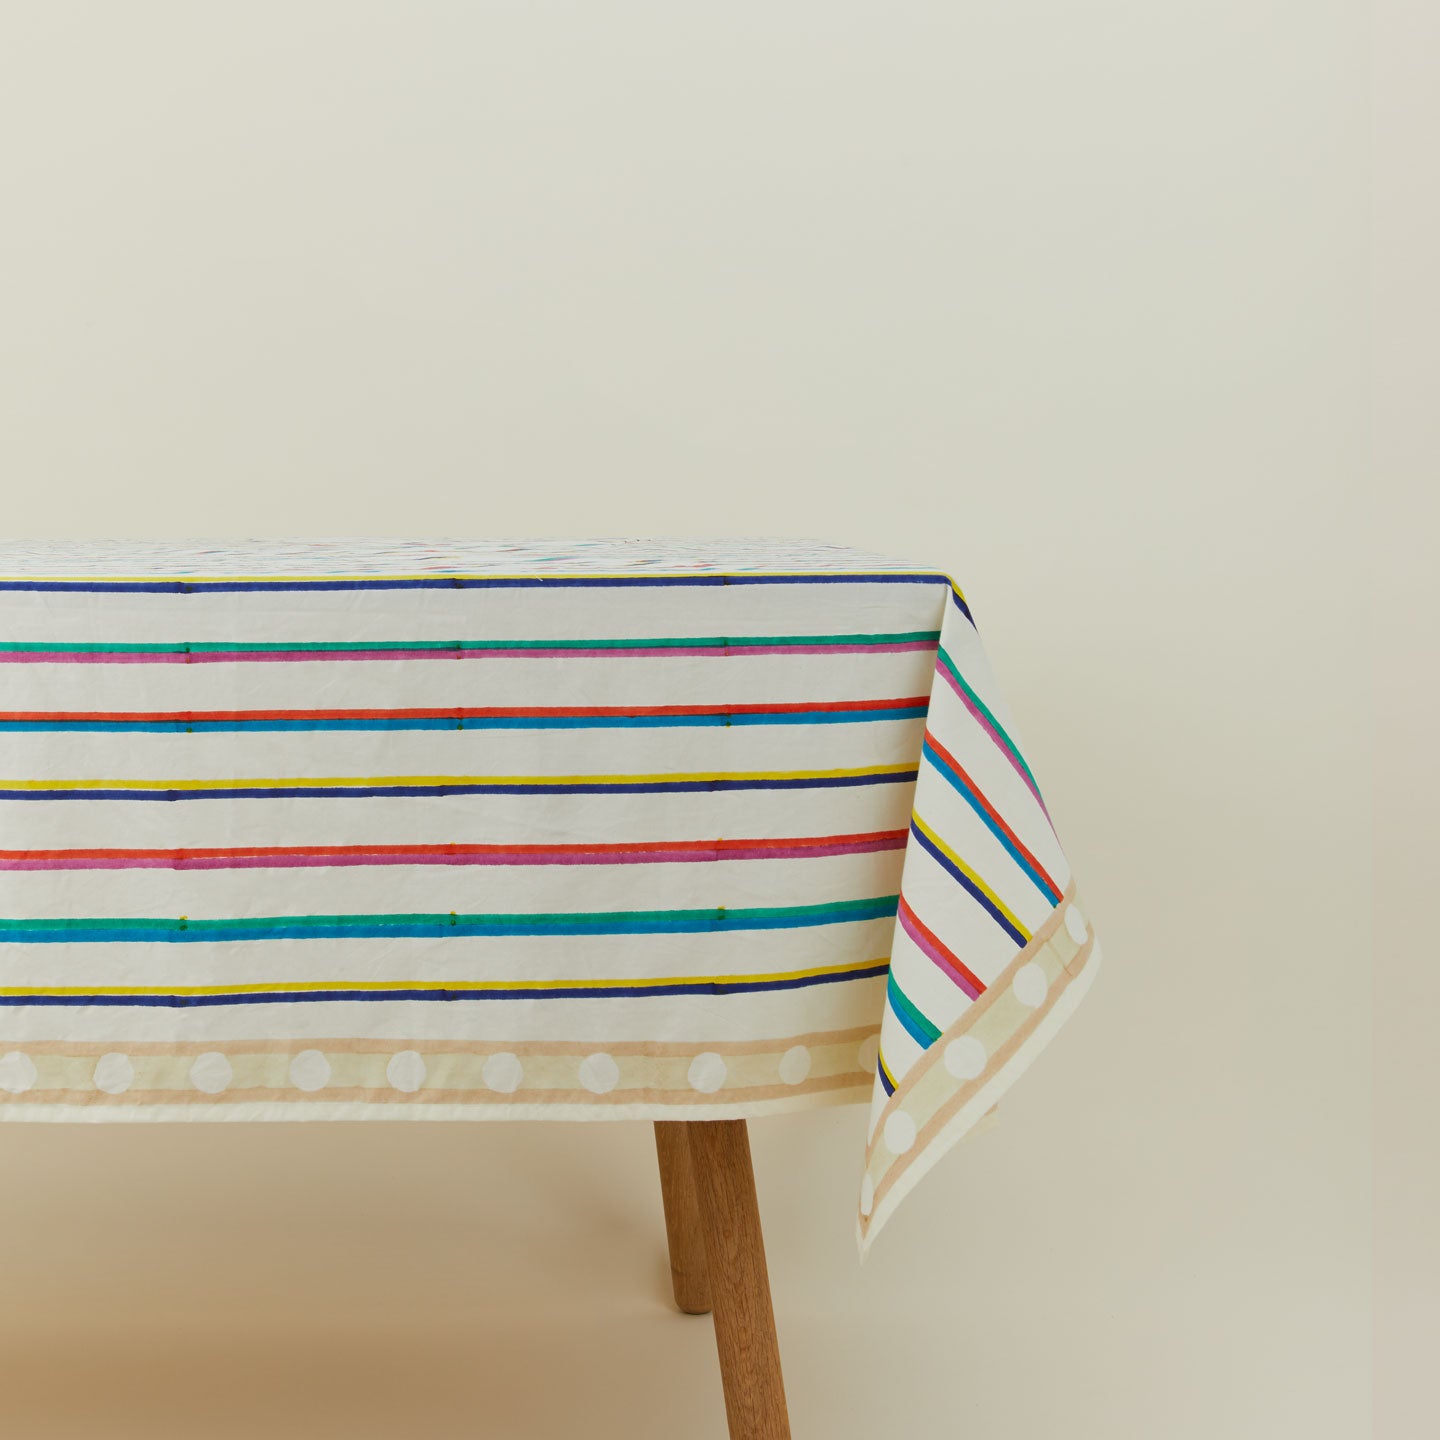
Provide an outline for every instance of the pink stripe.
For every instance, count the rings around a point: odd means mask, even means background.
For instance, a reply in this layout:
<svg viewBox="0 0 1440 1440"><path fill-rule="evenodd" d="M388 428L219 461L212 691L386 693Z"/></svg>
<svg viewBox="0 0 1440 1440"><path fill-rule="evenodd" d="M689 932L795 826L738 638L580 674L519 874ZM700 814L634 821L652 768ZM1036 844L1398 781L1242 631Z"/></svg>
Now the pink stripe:
<svg viewBox="0 0 1440 1440"><path fill-rule="evenodd" d="M475 854L394 853L390 852L361 853L349 852L325 855L152 856L55 857L40 859L0 859L0 871L161 869L194 870L262 868L300 868L399 865L494 865L507 866L709 862L727 860L815 858L904 848L904 837L887 838L814 845L736 847L703 852L692 849L648 850L633 853L540 855L518 851Z"/></svg>
<svg viewBox="0 0 1440 1440"><path fill-rule="evenodd" d="M924 934L919 931L906 906L902 904L899 909L898 916L901 926L920 950L962 989L972 999L978 998L981 992L968 977L956 971L945 955L932 944Z"/></svg>
<svg viewBox="0 0 1440 1440"><path fill-rule="evenodd" d="M827 645L805 646L731 646L717 653L733 655L769 654L808 654L897 653L915 651L933 651L936 647L933 641L891 642L883 645Z"/></svg>
<svg viewBox="0 0 1440 1440"><path fill-rule="evenodd" d="M185 664L410 660L594 658L617 657L714 657L794 654L882 654L935 649L931 641L918 641L871 645L790 645L711 647L652 647L579 649L455 650L419 649L415 650L285 651L260 652L244 650L184 653L0 652L0 663L88 664Z"/></svg>
<svg viewBox="0 0 1440 1440"><path fill-rule="evenodd" d="M55 664L78 663L184 663L192 658L184 654L85 653L36 651L20 653L12 652L0 652L0 663L38 663Z"/></svg>
<svg viewBox="0 0 1440 1440"><path fill-rule="evenodd" d="M989 736L1014 769L1036 800L1045 816L1049 819L1048 811L1037 789L1007 744L943 665L937 665L936 669L980 726Z"/></svg>

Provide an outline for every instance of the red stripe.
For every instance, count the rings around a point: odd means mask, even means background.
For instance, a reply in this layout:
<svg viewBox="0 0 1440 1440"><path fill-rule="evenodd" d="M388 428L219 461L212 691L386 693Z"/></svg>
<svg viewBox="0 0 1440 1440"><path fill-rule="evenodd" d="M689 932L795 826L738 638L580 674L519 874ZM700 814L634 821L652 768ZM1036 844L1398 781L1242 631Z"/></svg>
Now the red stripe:
<svg viewBox="0 0 1440 1440"><path fill-rule="evenodd" d="M927 728L925 738L934 751L957 776L1021 854L1057 896L1064 893L1034 855L1023 843L981 790L979 786L954 757Z"/></svg>
<svg viewBox="0 0 1440 1440"><path fill-rule="evenodd" d="M713 705L513 707L470 707L312 710L226 710L175 712L0 712L0 721L25 722L115 722L182 723L257 720L512 718L547 716L566 718L651 716L696 716L740 714L851 712L927 706L929 698L922 696L894 699Z"/></svg>
<svg viewBox="0 0 1440 1440"><path fill-rule="evenodd" d="M935 953L932 958L936 958L966 984L972 987L976 997L988 987L953 953L918 917L902 893L899 902L899 908Z"/></svg>
<svg viewBox="0 0 1440 1440"><path fill-rule="evenodd" d="M0 850L0 862L57 859L158 859L354 855L576 855L663 852L724 852L737 850L815 848L835 845L868 844L878 848L901 848L908 836L906 829L825 836L622 843L524 844L453 844L196 847L173 849L111 848Z"/></svg>

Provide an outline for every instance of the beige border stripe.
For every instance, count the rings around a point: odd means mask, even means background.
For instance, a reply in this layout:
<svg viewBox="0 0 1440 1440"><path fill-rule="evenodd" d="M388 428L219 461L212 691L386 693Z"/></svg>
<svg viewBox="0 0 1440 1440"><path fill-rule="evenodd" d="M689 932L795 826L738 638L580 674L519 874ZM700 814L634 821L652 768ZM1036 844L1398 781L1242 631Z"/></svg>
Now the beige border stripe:
<svg viewBox="0 0 1440 1440"><path fill-rule="evenodd" d="M1061 976L1050 986L1044 1003L1038 1007L1016 1028L992 1057L992 1062L981 1075L961 1085L921 1128L912 1147L888 1168L875 1190L872 1212L878 1207L886 1192L945 1127L958 1110L983 1086L1000 1074L1015 1053L1084 968L1093 950L1095 935L1092 929L1069 966L1061 966ZM965 1032L960 1021L931 1046L932 1051L940 1051L947 1040ZM995 983L1004 992L999 980L1019 969L1019 962L1030 954L1028 945ZM881 1134L881 1126L877 1125L876 1134ZM968 1010L962 1022L972 1014Z"/></svg>
<svg viewBox="0 0 1440 1440"><path fill-rule="evenodd" d="M943 1041L962 1034L982 1016L1005 990L1010 977L1045 945L1061 924L1065 911L1074 900L1076 883L1072 880L1060 903L1026 944L947 1031L943 1032L921 1056L905 1075L890 1096L877 1121L874 1136L879 1136L890 1113L900 1106L919 1082L940 1059ZM878 1141L872 1136L867 1152L867 1165Z"/></svg>
<svg viewBox="0 0 1440 1440"><path fill-rule="evenodd" d="M299 1037L281 1040L218 1039L180 1042L129 1042L119 1038L103 1041L74 1043L58 1041L10 1044L6 1047L29 1055L79 1057L119 1052L132 1056L173 1056L196 1055L216 1051L227 1055L293 1053L313 1049L332 1054L392 1054L409 1049L423 1055L512 1053L518 1056L577 1054L583 1056L601 1051L614 1055L681 1058L707 1051L725 1055L780 1053L799 1044L810 1047L861 1042L878 1033L877 1026L862 1026L840 1031L807 1033L791 1037L744 1041L637 1042L579 1041L441 1040Z"/></svg>
<svg viewBox="0 0 1440 1440"><path fill-rule="evenodd" d="M582 1104L600 1107L626 1103L679 1104L691 1107L713 1104L718 1110L740 1103L850 1088L863 1089L868 1085L868 1072L857 1070L797 1084L723 1088L708 1095L691 1088L619 1087L601 1094L586 1090L522 1089L507 1094L479 1086L462 1089L433 1087L405 1093L390 1087L323 1088L312 1092L299 1092L293 1087L247 1087L209 1093L193 1090L129 1090L113 1095L100 1091L63 1091L34 1089L4 1098L4 1105L57 1104L87 1106L163 1104L167 1106L204 1104L277 1103L302 1107L308 1103L418 1104L452 1104L523 1105ZM57 1093L72 1097L57 1102Z"/></svg>

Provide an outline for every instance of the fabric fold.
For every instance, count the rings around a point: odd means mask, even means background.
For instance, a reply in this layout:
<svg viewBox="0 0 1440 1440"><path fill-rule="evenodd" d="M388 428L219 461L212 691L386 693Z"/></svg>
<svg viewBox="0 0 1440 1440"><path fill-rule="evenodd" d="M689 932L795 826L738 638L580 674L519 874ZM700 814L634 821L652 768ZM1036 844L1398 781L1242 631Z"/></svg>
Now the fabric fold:
<svg viewBox="0 0 1440 1440"><path fill-rule="evenodd" d="M954 585L942 625L917 775L888 976L857 1216L857 1237L862 1257L914 1184L991 1110L1075 1009L1094 976L1100 957L1088 919L1076 902L1069 867L964 599Z"/></svg>

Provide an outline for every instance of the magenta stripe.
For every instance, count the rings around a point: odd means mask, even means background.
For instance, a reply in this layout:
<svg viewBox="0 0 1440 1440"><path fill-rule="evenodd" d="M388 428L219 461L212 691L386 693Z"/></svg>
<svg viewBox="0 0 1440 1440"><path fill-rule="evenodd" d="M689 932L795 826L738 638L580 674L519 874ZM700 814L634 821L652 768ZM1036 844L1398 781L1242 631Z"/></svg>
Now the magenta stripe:
<svg viewBox="0 0 1440 1440"><path fill-rule="evenodd" d="M707 862L724 860L789 859L835 856L904 848L904 836L894 839L864 840L815 845L737 847L703 852L694 849L646 850L633 852L547 855L517 851L476 854L438 854L431 852L392 852L277 855L201 856L114 856L52 857L37 859L0 859L0 871L161 869L194 870L266 868L311 868L390 865L471 865L494 866L582 865Z"/></svg>
<svg viewBox="0 0 1440 1440"><path fill-rule="evenodd" d="M972 999L978 998L981 992L968 977L957 971L945 956L919 931L903 903L899 908L898 917L901 926L917 947Z"/></svg>
<svg viewBox="0 0 1440 1440"><path fill-rule="evenodd" d="M93 664L184 664L412 660L476 660L502 658L642 658L671 656L694 657L831 654L884 654L935 649L931 641L907 641L873 645L782 645L711 647L652 647L579 649L453 650L419 649L415 650L285 651L216 651L191 653L63 652L0 652L0 663Z"/></svg>
<svg viewBox="0 0 1440 1440"><path fill-rule="evenodd" d="M1035 785L1007 743L957 682L944 665L938 665L937 670L965 707L1010 763L1032 794L1048 818L1048 811Z"/></svg>

